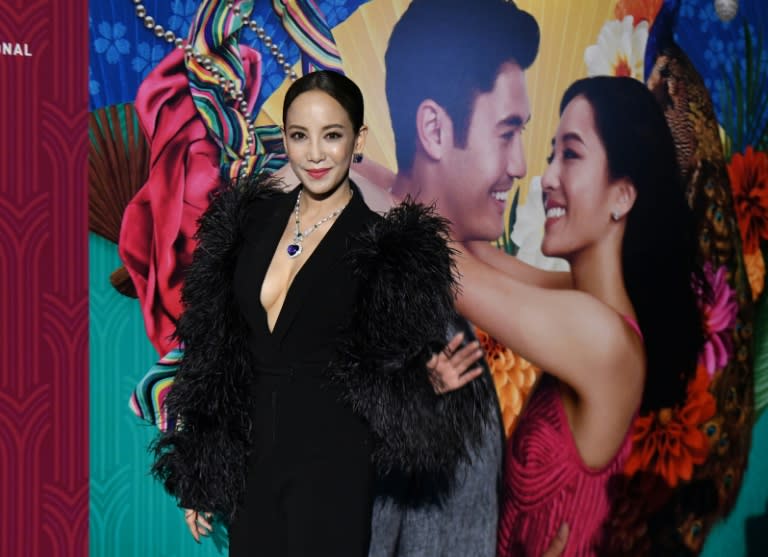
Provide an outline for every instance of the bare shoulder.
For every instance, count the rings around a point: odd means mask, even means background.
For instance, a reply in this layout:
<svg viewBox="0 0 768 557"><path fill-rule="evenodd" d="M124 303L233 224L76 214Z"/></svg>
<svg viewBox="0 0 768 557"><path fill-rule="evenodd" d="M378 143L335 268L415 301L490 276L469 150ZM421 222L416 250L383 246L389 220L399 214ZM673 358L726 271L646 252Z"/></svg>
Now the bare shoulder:
<svg viewBox="0 0 768 557"><path fill-rule="evenodd" d="M640 402L646 371L646 361L643 340L630 322L631 318L617 312L612 308L604 305L604 316L595 327L593 343L599 355L594 361L594 381L586 381L578 386L578 394L585 402L605 406L615 402L621 407L628 405L633 407Z"/></svg>
<svg viewBox="0 0 768 557"><path fill-rule="evenodd" d="M576 291L565 291L554 293L568 299L561 318L567 328L573 331L570 357L558 360L559 365L573 368L562 374L554 373L571 386L580 398L586 400L603 400L606 395L622 396L628 387L642 389L645 373L645 354L642 339L624 316L615 309L588 294Z"/></svg>
<svg viewBox="0 0 768 557"><path fill-rule="evenodd" d="M572 435L583 462L589 467L600 468L610 462L616 455L625 441L629 429L642 400L645 377L645 356L641 338L622 315L609 308L617 316L612 326L608 323L605 338L601 340L596 335L595 342L605 343L605 357L596 363L590 374L581 375L579 384L563 393L563 403L567 414Z"/></svg>

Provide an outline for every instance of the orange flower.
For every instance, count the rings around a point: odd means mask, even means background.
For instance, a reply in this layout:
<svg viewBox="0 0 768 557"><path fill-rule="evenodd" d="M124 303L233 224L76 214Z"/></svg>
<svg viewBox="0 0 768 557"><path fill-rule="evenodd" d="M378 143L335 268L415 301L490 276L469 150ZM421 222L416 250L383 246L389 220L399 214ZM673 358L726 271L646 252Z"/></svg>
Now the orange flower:
<svg viewBox="0 0 768 557"><path fill-rule="evenodd" d="M663 0L620 0L617 4L614 11L616 19L623 20L625 16L629 15L633 16L635 26L642 21L647 21L649 25L652 24L661 7Z"/></svg>
<svg viewBox="0 0 768 557"><path fill-rule="evenodd" d="M763 290L766 270L765 263L762 252L759 250L753 253L744 253L744 260L747 272L748 278L752 293L752 300L755 301L759 297Z"/></svg>
<svg viewBox="0 0 768 557"><path fill-rule="evenodd" d="M625 473L630 476L641 470L650 472L663 478L670 487L675 487L680 480L690 480L695 466L703 463L707 458L709 447L707 438L700 426L713 417L716 411L716 401L708 390L709 376L705 367L701 364L697 369L696 377L688 384L686 403L681 407L667 408L638 417L633 426L633 449L625 467Z"/></svg>
<svg viewBox="0 0 768 557"><path fill-rule="evenodd" d="M733 155L727 167L734 198L734 205L743 244L743 251L747 254L755 253L759 248L760 239L768 239L768 155L763 152L755 152L752 147L748 146L744 154L738 153Z"/></svg>
<svg viewBox="0 0 768 557"><path fill-rule="evenodd" d="M508 438L511 434L526 400L539 375L539 370L528 361L516 355L509 349L501 344L481 329L475 328L476 335L485 354L486 361L490 369L498 396L501 410L505 433Z"/></svg>

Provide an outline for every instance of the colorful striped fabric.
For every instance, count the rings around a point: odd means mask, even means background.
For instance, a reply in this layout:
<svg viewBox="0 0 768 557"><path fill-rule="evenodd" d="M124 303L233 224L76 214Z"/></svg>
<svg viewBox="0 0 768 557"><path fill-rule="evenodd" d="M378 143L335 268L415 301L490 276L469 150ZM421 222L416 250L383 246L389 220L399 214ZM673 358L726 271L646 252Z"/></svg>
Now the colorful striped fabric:
<svg viewBox="0 0 768 557"><path fill-rule="evenodd" d="M249 104L248 113L252 112L260 84L260 76L250 84L251 91L246 89L246 78L238 44L238 32L242 29L244 20L250 18L253 10L253 0L238 0L230 7L225 0L206 0L201 3L190 30L189 41L195 53L208 57L216 70L244 96L235 100L222 88L212 72L193 56L188 57L186 63L192 96L198 111L215 140L221 148L221 163L223 174L236 178L247 163L247 172L274 171L283 166L285 159L279 128L275 126L262 126L255 128L255 142L248 144L248 120L235 104L244 100ZM341 59L330 29L321 11L311 0L273 0L273 8L290 36L301 49L302 71L305 73L319 69L330 69L341 72Z"/></svg>
<svg viewBox="0 0 768 557"><path fill-rule="evenodd" d="M266 153L264 146L258 141L252 145L248 144L248 121L236 106L237 100L230 97L219 84L212 72L193 56L186 58L186 64L191 93L197 109L215 141L221 148L221 163L224 170L228 170L232 177L236 177L243 160L249 154L254 162ZM188 41L195 53L209 58L217 71L238 91L242 91L245 98L255 99L246 89L246 78L237 40L237 32L242 28L243 20L224 0L208 0L201 3L190 29ZM235 4L246 17L252 13L253 0L241 0ZM261 85L258 81L249 85L256 89Z"/></svg>
<svg viewBox="0 0 768 557"><path fill-rule="evenodd" d="M175 349L166 355L153 366L136 386L129 401L129 405L134 414L156 426L162 431L174 426L173 419L169 420L163 402L171 386L183 356L183 350Z"/></svg>
<svg viewBox="0 0 768 557"><path fill-rule="evenodd" d="M302 52L302 70L303 74L322 69L331 70L343 73L340 55L325 17L312 0L295 0L289 1L273 0L273 9L281 17L284 27L293 40L298 44Z"/></svg>

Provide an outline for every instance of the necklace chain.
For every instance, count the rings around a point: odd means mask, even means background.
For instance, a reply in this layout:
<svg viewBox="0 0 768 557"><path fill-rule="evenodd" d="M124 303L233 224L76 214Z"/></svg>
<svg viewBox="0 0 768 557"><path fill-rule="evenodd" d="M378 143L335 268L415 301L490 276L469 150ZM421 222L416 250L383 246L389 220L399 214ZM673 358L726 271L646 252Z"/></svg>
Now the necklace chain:
<svg viewBox="0 0 768 557"><path fill-rule="evenodd" d="M288 255L292 258L297 257L302 251L302 244L303 240L323 224L337 217L346 207L349 203L354 192L350 188L350 199L342 206L336 209L302 232L301 233L300 212L300 202L303 189L300 189L297 198L294 211L295 215L295 232L292 241L287 248Z"/></svg>

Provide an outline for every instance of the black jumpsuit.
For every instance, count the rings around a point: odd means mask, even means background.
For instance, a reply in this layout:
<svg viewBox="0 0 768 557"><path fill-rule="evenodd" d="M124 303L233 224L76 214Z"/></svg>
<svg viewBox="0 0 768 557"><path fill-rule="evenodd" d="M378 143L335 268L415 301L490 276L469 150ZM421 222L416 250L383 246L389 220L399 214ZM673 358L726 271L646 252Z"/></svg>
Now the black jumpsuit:
<svg viewBox="0 0 768 557"><path fill-rule="evenodd" d="M339 400L339 391L322 374L336 353L340 329L354 309L358 289L351 269L343 258L350 248L351 237L377 217L364 203L358 191L296 275L271 334L268 328L267 316L260 301L261 286L277 244L294 208L297 191L257 202L252 208L234 273L235 296L250 327L250 345L256 362L252 382L253 443L244 502L230 528L230 557L291 557L295 556L364 557L368 551L372 502L371 435L366 423Z"/></svg>

